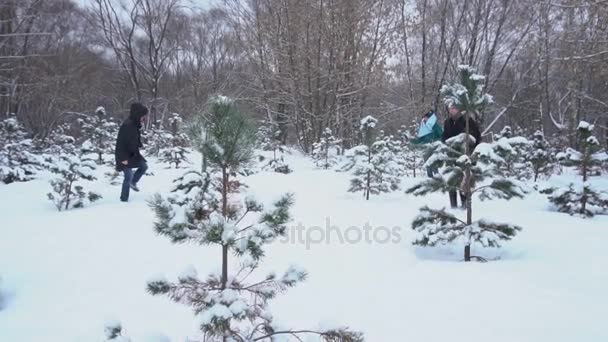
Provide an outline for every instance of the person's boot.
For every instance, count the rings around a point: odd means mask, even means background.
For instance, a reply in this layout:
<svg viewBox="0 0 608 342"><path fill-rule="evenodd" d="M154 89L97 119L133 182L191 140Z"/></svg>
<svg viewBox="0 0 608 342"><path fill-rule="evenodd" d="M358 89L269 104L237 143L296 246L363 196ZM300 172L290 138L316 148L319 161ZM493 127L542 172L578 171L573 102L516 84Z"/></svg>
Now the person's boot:
<svg viewBox="0 0 608 342"><path fill-rule="evenodd" d="M137 192L141 191L140 190L137 186L136 184L132 183L131 182L130 187L131 189Z"/></svg>
<svg viewBox="0 0 608 342"><path fill-rule="evenodd" d="M450 204L452 209L458 208L457 199L457 195L455 191L450 191L449 194Z"/></svg>

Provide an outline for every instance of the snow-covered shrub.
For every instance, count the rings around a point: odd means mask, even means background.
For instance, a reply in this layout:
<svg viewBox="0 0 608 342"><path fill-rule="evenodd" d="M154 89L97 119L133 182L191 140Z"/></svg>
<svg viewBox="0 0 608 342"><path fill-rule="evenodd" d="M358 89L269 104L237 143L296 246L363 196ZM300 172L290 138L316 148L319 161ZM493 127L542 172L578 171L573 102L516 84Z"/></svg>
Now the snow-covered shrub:
<svg viewBox="0 0 608 342"><path fill-rule="evenodd" d="M308 334L320 335L326 341L361 341L361 335L344 329L321 331L301 331L280 329L274 322L268 307L268 302L278 294L306 279L306 271L293 266L281 275L272 273L259 277L256 271L264 255L264 245L286 234L287 223L291 220L290 209L293 204L293 197L289 194L284 195L266 211L261 203L250 197L243 198L238 194L243 184L236 178L241 168L249 163L253 156L254 134L246 117L237 111L231 101L219 97L212 104L206 138L200 152L208 156L208 170L190 171L175 181L171 196L164 198L157 194L150 204L156 214L155 231L177 243L193 242L199 245L214 245L221 248L221 256L218 260L221 267L221 274L212 273L200 278L193 267L189 267L174 281L170 281L161 276L148 280L148 291L155 295L165 295L179 303L191 307L197 316L201 332L200 341L274 341L282 337L297 337ZM229 270L229 257L240 259L240 266Z"/></svg>
<svg viewBox="0 0 608 342"><path fill-rule="evenodd" d="M107 118L106 112L104 107L98 107L95 112L95 115L85 119L81 119L82 128L86 138L82 146L84 153L92 153L97 156L96 161L99 165L104 164L104 155L113 154L115 142L118 130L118 125ZM114 162L111 158L112 164Z"/></svg>
<svg viewBox="0 0 608 342"><path fill-rule="evenodd" d="M169 146L171 137L170 133L163 127L162 122L159 121L147 129L143 130L141 136L143 145L147 155L158 157L162 149Z"/></svg>
<svg viewBox="0 0 608 342"><path fill-rule="evenodd" d="M586 217L590 217L596 214L606 214L608 211L608 192L595 188L589 181L592 171L599 169L608 162L608 153L601 151L601 144L592 133L594 126L584 121L580 121L578 128L580 151L570 148L563 152L557 154L557 158L563 165L574 167L578 170L582 178L582 182L578 184L571 183L567 188L550 188L542 191L549 195L548 199L557 209L558 211L568 213L572 215L576 214Z"/></svg>
<svg viewBox="0 0 608 342"><path fill-rule="evenodd" d="M328 169L334 166L338 163L338 159L339 155L341 141L333 136L330 128L326 128L323 132L319 142L313 144L312 157L316 165L324 169Z"/></svg>
<svg viewBox="0 0 608 342"><path fill-rule="evenodd" d="M91 203L101 198L101 195L92 191L86 192L80 180L96 180L93 172L96 168L95 161L83 155L72 153L62 153L53 160L50 171L57 175L50 182L53 191L47 194L48 199L54 203L59 211L83 207L87 202Z"/></svg>
<svg viewBox="0 0 608 342"><path fill-rule="evenodd" d="M393 191L399 189L400 179L400 168L396 161L397 158L387 140L382 138L375 140L375 128L378 120L371 116L367 116L361 120L361 124L360 128L363 139L363 144L354 147L348 150L345 155L346 163L342 168L343 171L352 171L353 177L350 182L349 192L363 192L364 199L369 200L370 194L378 194Z"/></svg>
<svg viewBox="0 0 608 342"><path fill-rule="evenodd" d="M285 161L284 156L285 151L284 147L281 143L280 138L281 132L278 124L274 122L262 122L262 126L259 127L256 136L256 146L264 151L272 151L272 157L268 160L264 159L261 170L287 174L293 171Z"/></svg>
<svg viewBox="0 0 608 342"><path fill-rule="evenodd" d="M398 133L400 144L400 151L396 153L398 157L397 162L400 166L404 175L415 177L419 175L424 163L424 154L425 146L413 144L410 142L415 138L415 134L410 133L412 130L416 130L418 125L415 121L413 126L409 127L402 125Z"/></svg>
<svg viewBox="0 0 608 342"><path fill-rule="evenodd" d="M499 144L480 143L472 150L476 140L468 131L443 142L432 143L426 153L427 159L424 167L442 168L437 176L423 181L405 191L407 193L421 196L434 192L460 191L466 195L466 220L461 220L456 216L444 210L434 210L425 206L420 211L420 215L412 222L412 227L418 234L413 244L424 246L433 246L458 242L464 242L464 260L469 261L474 258L482 258L471 255L471 244L478 243L485 247L499 247L499 240L509 240L521 229L513 224L494 223L485 219L473 220L472 198L475 193L482 200L497 198L506 199L525 196L526 190L518 181L503 176L505 160L497 153L497 145L505 149L510 148L508 140L504 140ZM490 102L490 95L483 93L483 76L475 74L470 66L459 66L460 82L442 88L444 100L464 113L465 120L469 120L469 115L476 117L482 113L482 109Z"/></svg>
<svg viewBox="0 0 608 342"><path fill-rule="evenodd" d="M546 176L550 174L553 168L550 147L548 141L544 138L544 134L540 131L536 131L533 136L533 140L531 144L529 149L527 158L532 167L532 171L534 178L534 182L538 181L539 176Z"/></svg>
<svg viewBox="0 0 608 342"><path fill-rule="evenodd" d="M171 117L168 120L170 131L167 133L169 137L168 145L160 149L159 154L159 160L170 165L174 164L177 169L180 165L188 162L187 153L188 155L189 138L182 130L183 121L181 117L178 113L173 113Z"/></svg>
<svg viewBox="0 0 608 342"><path fill-rule="evenodd" d="M532 177L532 165L527 159L530 147L533 144L523 136L513 136L510 126L505 126L501 132L499 139L493 143L494 151L503 159L500 170L503 176L516 178L517 179L524 180Z"/></svg>
<svg viewBox="0 0 608 342"><path fill-rule="evenodd" d="M279 157L272 158L266 163L262 166L262 170L266 171L270 171L279 173L288 174L292 172L294 172L293 171L285 161L285 160L283 156L277 156Z"/></svg>
<svg viewBox="0 0 608 342"><path fill-rule="evenodd" d="M14 182L21 182L33 179L43 166L44 162L41 157L33 153L34 148L31 140L23 127L15 117L10 117L0 122L0 181L7 184Z"/></svg>

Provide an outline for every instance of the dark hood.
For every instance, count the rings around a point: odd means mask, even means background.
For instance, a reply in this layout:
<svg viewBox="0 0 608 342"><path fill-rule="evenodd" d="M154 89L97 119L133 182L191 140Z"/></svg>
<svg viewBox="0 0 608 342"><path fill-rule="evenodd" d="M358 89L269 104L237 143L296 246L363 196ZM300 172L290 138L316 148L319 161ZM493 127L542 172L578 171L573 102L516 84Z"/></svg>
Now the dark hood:
<svg viewBox="0 0 608 342"><path fill-rule="evenodd" d="M142 104L137 102L132 104L131 105L129 118L135 122L139 124L142 117L148 114L148 108Z"/></svg>

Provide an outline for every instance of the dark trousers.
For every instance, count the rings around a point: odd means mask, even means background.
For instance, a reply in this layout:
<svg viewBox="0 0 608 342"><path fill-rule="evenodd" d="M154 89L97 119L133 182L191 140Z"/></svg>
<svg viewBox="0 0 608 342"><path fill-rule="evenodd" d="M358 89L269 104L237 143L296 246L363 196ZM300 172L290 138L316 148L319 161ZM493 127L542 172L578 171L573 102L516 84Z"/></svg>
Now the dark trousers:
<svg viewBox="0 0 608 342"><path fill-rule="evenodd" d="M120 201L128 201L130 190L131 184L137 184L137 183L145 173L148 168L147 163L142 160L139 164L136 171L134 173L132 168L126 167L123 170L124 178L122 186Z"/></svg>
<svg viewBox="0 0 608 342"><path fill-rule="evenodd" d="M449 191L450 204L452 208L456 208L458 207L457 198L457 193L454 189L453 191ZM466 196L464 193L460 192L459 193L461 201L461 205L463 208L466 207Z"/></svg>

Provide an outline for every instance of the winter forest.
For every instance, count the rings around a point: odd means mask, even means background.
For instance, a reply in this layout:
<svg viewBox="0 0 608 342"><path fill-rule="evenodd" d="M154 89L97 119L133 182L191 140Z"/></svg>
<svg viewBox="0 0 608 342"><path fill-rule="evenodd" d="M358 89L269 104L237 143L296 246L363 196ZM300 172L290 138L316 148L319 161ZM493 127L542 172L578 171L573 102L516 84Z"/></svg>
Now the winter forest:
<svg viewBox="0 0 608 342"><path fill-rule="evenodd" d="M0 341L206 342L301 341L351 342L374 341L474 341L525 342L608 341L605 325L608 273L608 0L0 0Z"/></svg>

